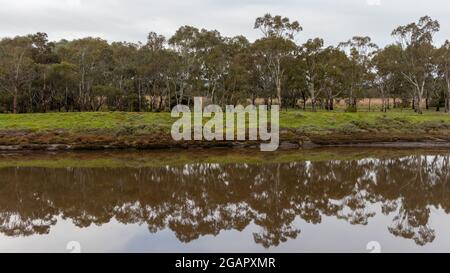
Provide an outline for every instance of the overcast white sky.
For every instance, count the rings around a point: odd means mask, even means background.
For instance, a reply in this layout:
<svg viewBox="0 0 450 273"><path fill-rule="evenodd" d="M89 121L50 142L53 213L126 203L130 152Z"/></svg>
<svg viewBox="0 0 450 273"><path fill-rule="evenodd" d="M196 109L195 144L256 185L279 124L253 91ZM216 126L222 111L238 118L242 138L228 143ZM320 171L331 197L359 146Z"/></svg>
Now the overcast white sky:
<svg viewBox="0 0 450 273"><path fill-rule="evenodd" d="M251 40L259 37L259 32L253 29L254 18L269 12L274 15L279 14L299 21L305 29L297 38L300 43L309 38L318 37L324 38L327 44L336 44L355 35L370 35L378 45L384 45L392 41L390 33L396 26L414 21L424 15L429 15L441 22L441 31L435 39L438 44L450 37L450 1L446 0L271 0L147 0L0 0L0 37L19 35L38 32L47 32L51 40L70 39L88 36L98 36L111 41L145 41L148 31L154 31L170 37L180 25L192 25L200 28L217 29L224 35L229 36L243 34Z"/></svg>

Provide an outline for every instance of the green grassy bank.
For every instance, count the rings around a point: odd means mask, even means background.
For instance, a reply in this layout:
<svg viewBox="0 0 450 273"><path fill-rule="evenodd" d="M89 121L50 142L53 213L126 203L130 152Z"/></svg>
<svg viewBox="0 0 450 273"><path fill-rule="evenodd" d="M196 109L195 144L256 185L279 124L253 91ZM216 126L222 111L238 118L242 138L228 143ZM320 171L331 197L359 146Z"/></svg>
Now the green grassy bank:
<svg viewBox="0 0 450 273"><path fill-rule="evenodd" d="M174 120L169 113L135 113L113 112L85 112L83 113L8 114L0 114L0 145L4 146L13 145L18 145L24 148L61 144L77 148L94 148L117 147L154 148L172 146L181 144L173 142L170 136L170 129ZM442 112L429 111L419 115L411 111L381 113L377 112L348 113L342 112L324 112L282 111L280 115L281 140L302 143L309 142L320 144L343 144L406 141L450 141L450 115Z"/></svg>

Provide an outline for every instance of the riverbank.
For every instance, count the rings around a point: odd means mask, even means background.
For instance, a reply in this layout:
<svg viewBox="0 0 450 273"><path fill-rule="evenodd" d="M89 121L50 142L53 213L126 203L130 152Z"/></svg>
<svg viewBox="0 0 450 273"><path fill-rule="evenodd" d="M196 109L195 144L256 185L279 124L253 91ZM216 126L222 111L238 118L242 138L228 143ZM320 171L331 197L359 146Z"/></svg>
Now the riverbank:
<svg viewBox="0 0 450 273"><path fill-rule="evenodd" d="M176 142L171 139L170 131L172 124L176 119L171 118L169 113L143 113L99 112L91 113L57 113L35 114L0 114L0 150L92 150L115 149L159 149L174 148L245 147L260 147L254 142L209 142L203 141ZM280 131L281 149L291 149L315 146L340 146L344 145L406 147L410 146L431 147L450 147L450 115L431 111L421 115L408 111L383 113L377 112L346 113L342 112L319 112L315 113L295 111L280 112Z"/></svg>

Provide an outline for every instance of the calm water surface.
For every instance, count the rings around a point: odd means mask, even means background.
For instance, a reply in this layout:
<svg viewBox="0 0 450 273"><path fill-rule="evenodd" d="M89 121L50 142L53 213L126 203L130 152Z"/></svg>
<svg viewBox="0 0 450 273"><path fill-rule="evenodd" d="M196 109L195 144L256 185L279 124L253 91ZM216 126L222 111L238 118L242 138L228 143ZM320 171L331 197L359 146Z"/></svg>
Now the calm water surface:
<svg viewBox="0 0 450 273"><path fill-rule="evenodd" d="M316 149L292 152L262 153L248 151L234 152L225 150L154 152L120 152L0 154L0 252L41 251L66 252L67 242L79 241L83 252L352 252L370 252L365 248L369 241L378 241L383 252L444 252L450 252L450 150L398 150Z"/></svg>

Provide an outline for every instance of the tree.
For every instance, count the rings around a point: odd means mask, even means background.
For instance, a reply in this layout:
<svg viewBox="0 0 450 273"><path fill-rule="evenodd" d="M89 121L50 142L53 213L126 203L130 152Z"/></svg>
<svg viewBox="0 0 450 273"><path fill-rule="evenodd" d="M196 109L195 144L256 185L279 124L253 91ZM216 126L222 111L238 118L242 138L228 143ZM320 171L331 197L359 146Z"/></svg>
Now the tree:
<svg viewBox="0 0 450 273"><path fill-rule="evenodd" d="M262 17L258 17L255 22L254 29L260 29L264 36L265 37L254 42L254 47L255 51L264 61L267 67L271 77L274 82L276 89L276 96L278 100L278 104L282 107L282 83L285 71L283 63L286 59L291 56L296 47L293 41L296 34L303 30L298 21L290 22L289 17L273 16L266 14Z"/></svg>
<svg viewBox="0 0 450 273"><path fill-rule="evenodd" d="M255 101L257 89L251 82L253 78L252 75L253 62L250 50L250 43L243 35L230 38L225 38L225 61L226 61L224 74L222 78L222 95L219 102L223 104L228 103L235 105L239 102L245 102L249 97L254 105Z"/></svg>
<svg viewBox="0 0 450 273"><path fill-rule="evenodd" d="M422 114L421 104L424 94L426 81L432 76L433 70L432 58L434 48L432 44L434 34L439 31L440 25L438 21L432 20L429 16L425 16L419 19L418 23L412 23L402 26L400 26L393 31L392 34L397 40L397 44L402 48L401 60L402 74L412 86L414 91L415 110L420 114Z"/></svg>
<svg viewBox="0 0 450 273"><path fill-rule="evenodd" d="M400 59L401 53L401 48L397 45L390 45L378 51L374 57L372 61L374 66L376 70L375 82L379 89L381 95L382 101L382 111L386 112L388 108L388 102L386 102L386 98L388 98L392 91L399 85L395 84L398 82L399 76L401 69L401 63Z"/></svg>
<svg viewBox="0 0 450 273"><path fill-rule="evenodd" d="M285 105L289 104L293 108L298 107L298 100L301 99L303 106L303 110L306 110L306 106L308 98L308 94L305 73L305 64L304 60L300 56L300 54L296 54L296 56L287 60L286 65L286 76L285 89L287 90L285 93Z"/></svg>
<svg viewBox="0 0 450 273"><path fill-rule="evenodd" d="M6 38L0 41L0 86L1 90L5 91L13 97L12 108L13 113L18 113L18 101L20 93L26 86L30 84L34 76L34 70L33 68L34 64L31 53L32 53L32 40L28 37L23 37L19 36L12 39Z"/></svg>
<svg viewBox="0 0 450 273"><path fill-rule="evenodd" d="M370 77L370 59L372 54L378 47L377 45L371 42L371 38L367 36L363 37L359 36L355 36L349 41L340 43L339 47L347 50L347 52L350 62L348 69L348 81L347 85L348 91L348 111L356 111L358 93L361 93L367 84Z"/></svg>
<svg viewBox="0 0 450 273"><path fill-rule="evenodd" d="M357 111L357 98L381 96L383 112L390 108L390 98L402 100L402 105L407 106L411 101L414 109L421 114L421 103L424 99L427 107L432 103L438 107L445 103L446 109L450 113L450 41L436 49L433 45L433 36L440 28L439 23L426 15L417 22L398 27L392 33L397 42L380 50L369 37L357 36L336 46L325 47L322 38L311 39L301 45L295 43L294 37L303 30L298 22L285 17L266 14L255 19L254 28L262 32L262 37L251 43L244 36L226 37L216 30L199 29L192 26L181 26L169 40L153 31L149 33L145 43L114 42L110 43L102 39L90 37L73 40L49 41L46 33L38 33L0 40L0 111L11 112L82 111L95 111L101 109L128 111L156 111L169 110L175 104L190 104L192 96L202 96L217 104L257 103L257 98L264 98L266 105L276 103L286 107L297 107L299 101L303 100L303 109L310 102L314 112L319 107L333 111L335 99L346 99L348 111Z"/></svg>
<svg viewBox="0 0 450 273"><path fill-rule="evenodd" d="M316 107L317 99L323 89L321 87L324 79L319 77L324 74L322 70L324 68L323 64L325 60L323 58L323 40L319 38L315 38L307 41L301 48L300 57L304 64L304 73L306 88L307 91L311 100L312 110L314 112L316 111Z"/></svg>
<svg viewBox="0 0 450 273"><path fill-rule="evenodd" d="M52 64L56 64L60 62L60 59L56 51L54 42L49 42L47 34L38 32L39 33L27 36L32 40L31 51L31 56L33 60L35 69L35 76L31 88L28 89L29 91L28 97L35 98L35 103L31 103L28 105L29 111L39 111L46 112L53 102L55 93L56 90L50 88L51 82L48 78L49 69Z"/></svg>
<svg viewBox="0 0 450 273"><path fill-rule="evenodd" d="M58 50L62 60L76 65L79 76L79 82L78 87L79 91L77 104L79 110L93 110L90 108L91 102L96 98L92 96L92 87L97 84L111 80L111 72L113 65L112 51L110 50L109 45L106 41L99 38L89 38L91 37L72 41L64 45Z"/></svg>
<svg viewBox="0 0 450 273"><path fill-rule="evenodd" d="M438 71L438 73L443 80L444 80L446 93L446 111L450 113L450 43L447 39L444 44L436 51L435 56L435 61L437 65Z"/></svg>
<svg viewBox="0 0 450 273"><path fill-rule="evenodd" d="M122 101L126 97L132 97L135 95L136 91L135 85L137 72L137 62L139 62L138 49L139 51L139 45L133 43L121 42L115 42L110 46L112 54L112 64L110 74L111 81L97 82L97 89L92 91L95 93L102 94L108 93L108 96L104 96L104 98L108 97L109 102L114 101L115 103L115 108L121 109L125 109L125 105L117 105L116 103ZM142 98L141 89L137 88L138 94L137 111L142 111ZM112 93L119 97L115 100L111 99ZM98 98L96 102L92 102L91 105L98 105L100 98ZM114 90L114 92L103 92L106 90Z"/></svg>
<svg viewBox="0 0 450 273"><path fill-rule="evenodd" d="M50 84L52 89L56 95L56 100L58 105L63 105L66 111L72 110L73 111L76 93L78 80L79 75L78 75L76 66L67 62L63 62L59 64L54 64L50 66L48 74L48 80Z"/></svg>
<svg viewBox="0 0 450 273"><path fill-rule="evenodd" d="M350 61L347 57L345 53L337 48L330 46L323 50L322 54L321 69L321 76L320 76L322 88L325 95L326 104L325 107L328 110L334 110L334 100L338 97L344 92L346 79L347 76L345 72L348 67L350 67Z"/></svg>
<svg viewBox="0 0 450 273"><path fill-rule="evenodd" d="M194 27L190 26L181 26L176 32L169 40L169 44L172 48L179 56L178 61L178 71L174 75L174 79L176 83L178 90L178 94L176 97L176 101L179 105L183 100L186 92L191 91L193 76L197 67L198 69L197 56L196 45L198 37L200 34L198 29Z"/></svg>
<svg viewBox="0 0 450 273"><path fill-rule="evenodd" d="M218 31L210 31L202 29L199 34L197 42L195 46L198 56L199 71L200 75L199 79L202 83L201 84L205 90L204 96L210 98L213 103L216 102L216 94L218 90L221 90L223 81L223 76L226 74L229 62L226 50L227 50L225 41Z"/></svg>

